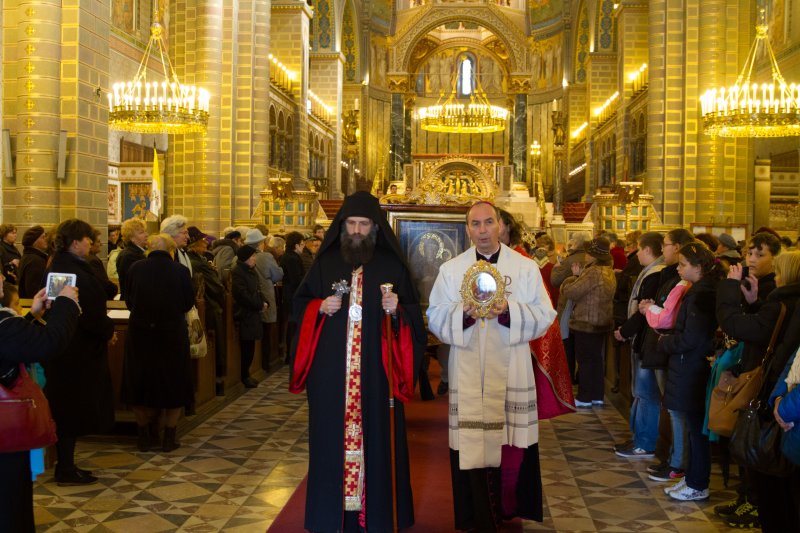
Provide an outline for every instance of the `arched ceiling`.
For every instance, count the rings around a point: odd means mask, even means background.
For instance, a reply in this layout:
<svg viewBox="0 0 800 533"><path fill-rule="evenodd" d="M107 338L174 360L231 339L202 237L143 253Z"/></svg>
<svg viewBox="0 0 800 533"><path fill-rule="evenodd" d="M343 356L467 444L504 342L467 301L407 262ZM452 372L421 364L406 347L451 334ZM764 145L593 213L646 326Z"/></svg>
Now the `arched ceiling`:
<svg viewBox="0 0 800 533"><path fill-rule="evenodd" d="M413 71L413 64L419 61L419 57L414 57L416 45L423 41L439 41L438 35L442 32L441 28L445 28L454 23L458 23L467 28L475 28L475 32L493 34L501 44L507 55L506 64L510 72L525 71L529 65L529 56L526 35L494 5L472 5L468 4L460 7L427 5L419 9L418 13L391 39L391 57L390 70L393 74ZM431 40L430 34L438 37Z"/></svg>

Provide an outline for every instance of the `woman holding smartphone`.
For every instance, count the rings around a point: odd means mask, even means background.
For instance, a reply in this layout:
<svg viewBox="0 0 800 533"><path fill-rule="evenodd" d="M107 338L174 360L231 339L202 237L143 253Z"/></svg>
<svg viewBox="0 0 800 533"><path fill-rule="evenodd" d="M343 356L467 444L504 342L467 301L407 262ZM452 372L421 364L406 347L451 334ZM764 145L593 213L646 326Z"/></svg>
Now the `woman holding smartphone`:
<svg viewBox="0 0 800 533"><path fill-rule="evenodd" d="M87 261L91 249L94 230L87 222L77 219L63 221L56 229L54 256L48 272L74 274L81 297L81 314L76 331L66 348L62 357L45 364L47 383L45 389L57 427L57 463L55 469L55 481L62 486L91 484L99 480L91 472L76 467L74 456L77 436L107 432L114 423L114 401L107 354L108 343L114 335L114 324L107 315L106 292Z"/></svg>

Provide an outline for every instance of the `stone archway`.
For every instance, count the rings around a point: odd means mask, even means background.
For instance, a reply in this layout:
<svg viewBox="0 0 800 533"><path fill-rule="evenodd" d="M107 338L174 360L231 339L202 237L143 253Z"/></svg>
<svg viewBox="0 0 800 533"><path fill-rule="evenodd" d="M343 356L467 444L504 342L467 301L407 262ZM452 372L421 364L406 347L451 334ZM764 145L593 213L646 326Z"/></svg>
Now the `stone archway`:
<svg viewBox="0 0 800 533"><path fill-rule="evenodd" d="M472 22L491 31L504 46L509 58L505 60L509 73L523 73L529 69L529 54L527 48L527 39L524 33L494 5L481 5L457 7L430 5L421 8L418 14L411 19L395 36L391 41L390 73L397 75L411 71L412 53L418 42L426 38L427 34L434 29L449 22L455 21Z"/></svg>

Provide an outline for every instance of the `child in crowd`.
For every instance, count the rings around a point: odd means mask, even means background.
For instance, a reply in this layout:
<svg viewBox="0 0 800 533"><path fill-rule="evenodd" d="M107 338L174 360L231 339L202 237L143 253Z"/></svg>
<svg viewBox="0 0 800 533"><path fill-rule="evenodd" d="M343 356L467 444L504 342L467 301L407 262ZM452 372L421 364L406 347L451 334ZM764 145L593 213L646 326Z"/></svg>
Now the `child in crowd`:
<svg viewBox="0 0 800 533"><path fill-rule="evenodd" d="M712 352L714 336L717 325L715 314L715 298L719 267L712 252L701 242L690 242L679 249L678 272L682 280L693 283L685 296L678 312L673 332L658 338L658 350L668 355L667 381L664 402L671 415L684 419L688 437L688 465L686 476L664 490L673 499L686 501L707 499L711 465L710 450L707 436L703 432L706 385L709 377L709 366L707 358Z"/></svg>

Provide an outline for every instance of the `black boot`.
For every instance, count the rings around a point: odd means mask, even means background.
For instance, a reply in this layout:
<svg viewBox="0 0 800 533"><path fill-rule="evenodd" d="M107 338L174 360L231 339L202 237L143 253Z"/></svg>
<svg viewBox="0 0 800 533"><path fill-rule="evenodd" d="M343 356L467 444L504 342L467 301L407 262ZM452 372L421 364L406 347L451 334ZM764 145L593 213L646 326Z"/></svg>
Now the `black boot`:
<svg viewBox="0 0 800 533"><path fill-rule="evenodd" d="M141 452L148 452L150 449L152 440L151 439L151 434L149 426L137 426L138 435L137 444L137 449Z"/></svg>
<svg viewBox="0 0 800 533"><path fill-rule="evenodd" d="M160 426L157 420L154 422L150 422L148 426L149 431L150 443L150 449L156 449L161 443L160 430Z"/></svg>
<svg viewBox="0 0 800 533"><path fill-rule="evenodd" d="M162 447L162 451L166 452L170 452L180 447L180 443L176 438L176 427L166 427L165 425Z"/></svg>

